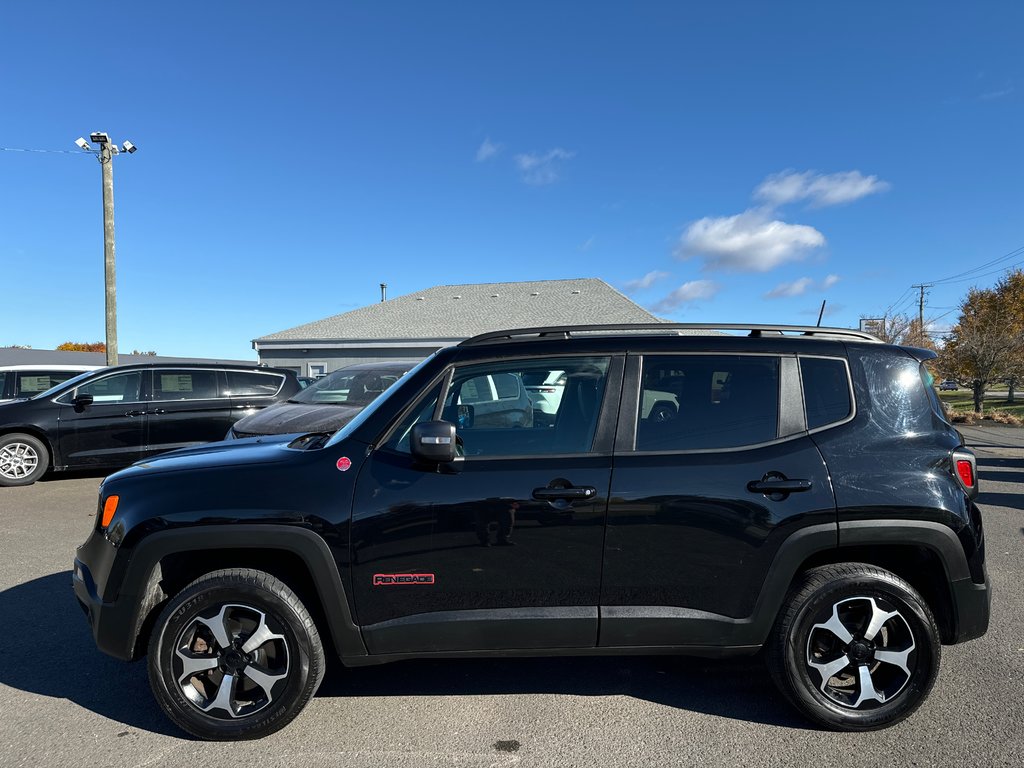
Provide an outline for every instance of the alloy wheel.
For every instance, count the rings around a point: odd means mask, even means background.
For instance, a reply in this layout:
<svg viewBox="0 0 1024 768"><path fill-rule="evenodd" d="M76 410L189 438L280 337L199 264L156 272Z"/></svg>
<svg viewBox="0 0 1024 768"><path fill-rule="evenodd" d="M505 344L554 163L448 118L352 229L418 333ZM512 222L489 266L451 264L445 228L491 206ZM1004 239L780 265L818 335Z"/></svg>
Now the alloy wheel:
<svg viewBox="0 0 1024 768"><path fill-rule="evenodd" d="M219 719L236 719L256 714L270 705L281 692L291 670L288 644L281 628L272 626L265 612L246 605L229 604L203 615L198 615L188 622L176 640L172 662L174 678L185 697L204 714Z"/></svg>
<svg viewBox="0 0 1024 768"><path fill-rule="evenodd" d="M806 647L806 664L820 676L820 692L833 702L849 709L871 709L889 702L903 690L912 677L916 662L916 645L910 625L901 613L887 601L878 597L858 596L836 602L828 619L811 627Z"/></svg>
<svg viewBox="0 0 1024 768"><path fill-rule="evenodd" d="M10 480L23 480L35 472L39 464L39 456L35 448L27 443L19 442L11 442L0 447L0 476Z"/></svg>

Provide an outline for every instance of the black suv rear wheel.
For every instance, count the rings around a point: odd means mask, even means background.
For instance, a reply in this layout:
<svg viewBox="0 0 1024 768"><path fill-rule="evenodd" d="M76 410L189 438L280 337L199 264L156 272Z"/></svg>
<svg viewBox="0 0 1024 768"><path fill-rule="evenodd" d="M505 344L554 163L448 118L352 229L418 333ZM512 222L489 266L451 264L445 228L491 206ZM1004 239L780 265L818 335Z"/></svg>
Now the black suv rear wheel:
<svg viewBox="0 0 1024 768"><path fill-rule="evenodd" d="M260 738L285 726L305 707L324 677L324 654L315 623L297 596L281 581L267 573L243 568L211 572L193 582L167 604L158 620L150 640L148 668L151 687L159 704L177 725L199 738L222 740Z"/></svg>
<svg viewBox="0 0 1024 768"><path fill-rule="evenodd" d="M927 696L938 674L941 651L939 632L929 607L911 585L892 573L868 564L845 563L808 570L790 593L770 638L768 658L770 674L783 694L807 717L829 728L854 731L878 729L895 724L910 715Z"/></svg>

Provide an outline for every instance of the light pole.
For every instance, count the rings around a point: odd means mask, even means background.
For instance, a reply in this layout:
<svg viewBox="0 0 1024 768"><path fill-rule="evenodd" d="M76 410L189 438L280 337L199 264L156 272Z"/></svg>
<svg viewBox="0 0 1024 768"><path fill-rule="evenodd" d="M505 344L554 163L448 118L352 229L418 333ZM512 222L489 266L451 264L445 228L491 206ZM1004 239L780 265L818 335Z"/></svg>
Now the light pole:
<svg viewBox="0 0 1024 768"><path fill-rule="evenodd" d="M114 226L113 175L113 157L123 152L131 154L137 150L136 146L129 141L124 141L120 149L104 132L92 132L89 139L100 148L95 150L84 138L77 139L74 143L83 150L95 154L101 165L102 179L104 246L105 308L105 338L106 364L111 367L118 364L117 345L115 245Z"/></svg>

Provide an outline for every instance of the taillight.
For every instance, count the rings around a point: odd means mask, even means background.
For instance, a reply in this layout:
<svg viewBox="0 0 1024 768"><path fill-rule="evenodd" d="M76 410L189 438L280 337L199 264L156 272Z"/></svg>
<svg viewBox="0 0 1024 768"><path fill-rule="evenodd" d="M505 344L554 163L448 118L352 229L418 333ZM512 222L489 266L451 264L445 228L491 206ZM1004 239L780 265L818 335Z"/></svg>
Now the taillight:
<svg viewBox="0 0 1024 768"><path fill-rule="evenodd" d="M967 487L971 487L975 484L974 477L973 466L969 460L961 459L956 461L957 472L963 484Z"/></svg>
<svg viewBox="0 0 1024 768"><path fill-rule="evenodd" d="M972 451L961 447L952 453L953 466L956 476L964 490L971 499L976 498L979 492L976 459Z"/></svg>

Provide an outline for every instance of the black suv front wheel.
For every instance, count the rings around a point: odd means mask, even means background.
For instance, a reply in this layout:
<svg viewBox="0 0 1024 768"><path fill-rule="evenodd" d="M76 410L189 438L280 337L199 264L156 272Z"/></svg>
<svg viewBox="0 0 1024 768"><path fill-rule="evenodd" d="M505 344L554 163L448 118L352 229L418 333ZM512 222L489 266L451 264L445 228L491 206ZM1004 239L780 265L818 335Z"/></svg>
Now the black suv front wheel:
<svg viewBox="0 0 1024 768"><path fill-rule="evenodd" d="M247 569L213 571L192 582L166 605L154 628L150 641L148 668L151 687L161 707L176 724L193 735L210 740L250 739L265 736L282 728L304 708L323 679L324 656L316 625L297 596L283 582L264 572Z"/></svg>
<svg viewBox="0 0 1024 768"><path fill-rule="evenodd" d="M768 653L769 671L780 690L807 718L832 729L858 731L888 727L908 717L926 698L936 678L940 663L941 647L938 629L929 607L911 585L892 573L867 564L843 563L808 570L789 595L773 631Z"/></svg>

